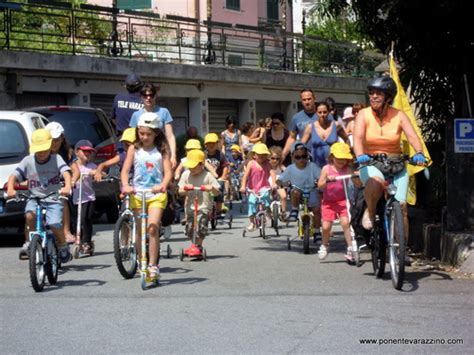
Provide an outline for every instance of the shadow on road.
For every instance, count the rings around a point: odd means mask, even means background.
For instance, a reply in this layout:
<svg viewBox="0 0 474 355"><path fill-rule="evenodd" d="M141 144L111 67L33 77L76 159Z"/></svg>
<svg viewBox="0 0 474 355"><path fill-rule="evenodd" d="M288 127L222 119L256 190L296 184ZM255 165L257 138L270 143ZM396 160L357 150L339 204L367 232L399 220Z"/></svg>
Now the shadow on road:
<svg viewBox="0 0 474 355"><path fill-rule="evenodd" d="M64 281L58 280L57 284L55 285L48 286L43 289L42 293L47 292L53 292L64 287L79 286L87 287L92 286L96 287L97 286L102 286L107 283L106 282L106 281L94 279L87 279L83 280L70 280Z"/></svg>
<svg viewBox="0 0 474 355"><path fill-rule="evenodd" d="M102 270L108 268L109 268L113 265L99 264L72 264L68 265L63 265L60 270L60 274L67 272L80 272L94 270Z"/></svg>
<svg viewBox="0 0 474 355"><path fill-rule="evenodd" d="M452 277L448 274L433 270L434 271L423 271L405 272L405 281L401 291L404 292L412 292L416 291L419 287L419 281L424 278L433 277L432 280L435 281L453 281Z"/></svg>
<svg viewBox="0 0 474 355"><path fill-rule="evenodd" d="M161 279L160 282L160 287L173 285L176 284L189 284L189 285L209 280L206 278L195 277L195 278L190 277L188 278L180 278L164 279L166 280Z"/></svg>

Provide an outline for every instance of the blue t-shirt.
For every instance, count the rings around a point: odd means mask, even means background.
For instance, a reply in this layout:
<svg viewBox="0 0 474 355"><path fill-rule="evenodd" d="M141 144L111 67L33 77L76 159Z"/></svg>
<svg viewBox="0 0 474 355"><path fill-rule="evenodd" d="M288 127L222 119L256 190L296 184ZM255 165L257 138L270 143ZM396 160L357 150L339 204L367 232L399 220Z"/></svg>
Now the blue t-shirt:
<svg viewBox="0 0 474 355"><path fill-rule="evenodd" d="M160 124L158 128L163 129L165 124L171 124L173 121L172 117L170 113L166 108L158 106L156 106L153 112L157 114L158 115L160 119ZM130 121L130 127L136 128L138 123L138 120L141 115L142 114L146 112L145 109L141 109L133 114Z"/></svg>
<svg viewBox="0 0 474 355"><path fill-rule="evenodd" d="M316 113L308 113L303 110L301 110L294 115L288 127L289 132L294 131L297 133L297 139L301 139L303 135L305 129L308 124L314 122L318 119L318 117Z"/></svg>
<svg viewBox="0 0 474 355"><path fill-rule="evenodd" d="M289 165L280 176L278 180L285 184L289 182L293 185L295 185L305 190L310 190L315 188L315 180L318 180L320 176L321 170L317 165L309 161L306 166L302 169L299 168L294 164Z"/></svg>
<svg viewBox="0 0 474 355"><path fill-rule="evenodd" d="M135 112L143 108L142 98L138 92L134 93L121 93L115 96L112 111L112 118L116 120L116 129L120 132L124 130L129 127L129 123L132 116Z"/></svg>

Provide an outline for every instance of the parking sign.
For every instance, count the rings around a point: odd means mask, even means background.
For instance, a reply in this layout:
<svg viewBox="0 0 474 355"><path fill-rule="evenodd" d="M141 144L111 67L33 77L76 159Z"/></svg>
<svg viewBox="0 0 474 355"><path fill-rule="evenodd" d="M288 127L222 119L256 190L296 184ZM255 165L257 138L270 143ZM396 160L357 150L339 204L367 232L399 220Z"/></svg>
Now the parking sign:
<svg viewBox="0 0 474 355"><path fill-rule="evenodd" d="M455 153L474 153L474 119L454 119L454 135Z"/></svg>

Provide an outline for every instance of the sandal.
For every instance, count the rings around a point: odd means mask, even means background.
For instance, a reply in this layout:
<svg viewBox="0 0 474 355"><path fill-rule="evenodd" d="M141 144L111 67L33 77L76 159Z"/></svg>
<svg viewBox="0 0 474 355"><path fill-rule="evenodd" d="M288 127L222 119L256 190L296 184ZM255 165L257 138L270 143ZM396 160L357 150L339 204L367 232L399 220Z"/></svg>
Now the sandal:
<svg viewBox="0 0 474 355"><path fill-rule="evenodd" d="M294 209L293 210L292 209L288 218L288 221L293 221L293 222L297 220L298 218L298 210Z"/></svg>
<svg viewBox="0 0 474 355"><path fill-rule="evenodd" d="M160 270L159 265L149 265L148 268L149 277L152 279L159 279L160 275Z"/></svg>
<svg viewBox="0 0 474 355"><path fill-rule="evenodd" d="M373 228L373 222L370 217L367 209L365 209L362 219L362 223L361 223L364 229L368 230L372 230Z"/></svg>

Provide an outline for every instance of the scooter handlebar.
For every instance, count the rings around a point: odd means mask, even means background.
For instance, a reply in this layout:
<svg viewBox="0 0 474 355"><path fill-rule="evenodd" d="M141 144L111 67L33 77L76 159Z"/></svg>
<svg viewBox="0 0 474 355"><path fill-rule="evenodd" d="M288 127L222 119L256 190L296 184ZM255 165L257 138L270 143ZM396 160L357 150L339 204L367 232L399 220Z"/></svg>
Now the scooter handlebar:
<svg viewBox="0 0 474 355"><path fill-rule="evenodd" d="M202 186L184 186L184 191L206 191L206 186L204 185L200 185Z"/></svg>

